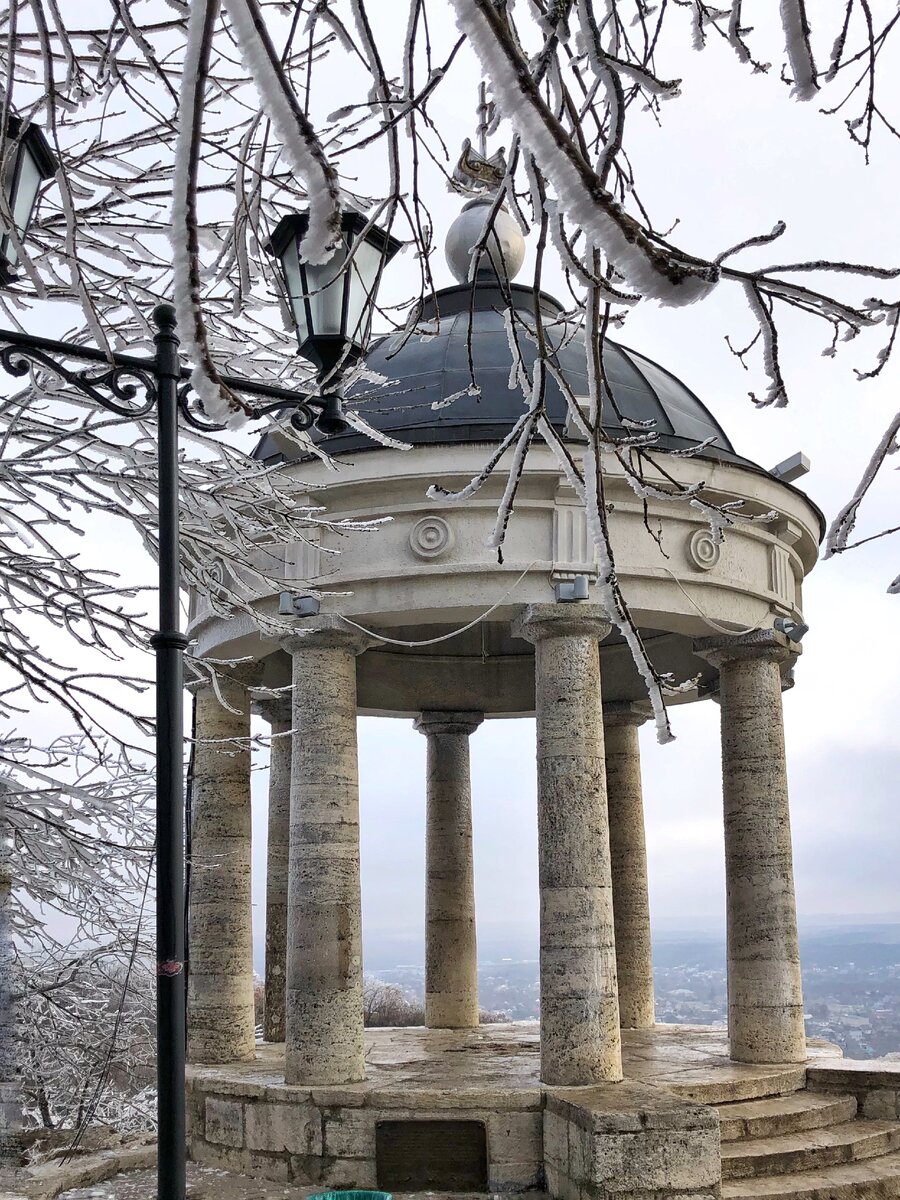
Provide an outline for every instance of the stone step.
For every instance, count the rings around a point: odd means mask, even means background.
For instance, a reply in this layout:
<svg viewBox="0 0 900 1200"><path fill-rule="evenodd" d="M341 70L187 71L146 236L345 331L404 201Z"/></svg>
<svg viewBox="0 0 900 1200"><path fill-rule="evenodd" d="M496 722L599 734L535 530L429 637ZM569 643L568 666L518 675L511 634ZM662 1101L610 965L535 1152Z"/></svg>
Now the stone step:
<svg viewBox="0 0 900 1200"><path fill-rule="evenodd" d="M804 1090L781 1096L749 1101L731 1102L719 1105L721 1142L728 1142L751 1138L765 1138L815 1129L847 1122L856 1117L857 1103L855 1096L812 1093Z"/></svg>
<svg viewBox="0 0 900 1200"><path fill-rule="evenodd" d="M721 1200L896 1200L900 1195L900 1152L884 1156L826 1168L820 1171L808 1171L722 1182Z"/></svg>
<svg viewBox="0 0 900 1200"><path fill-rule="evenodd" d="M727 1143L722 1148L722 1179L729 1180L817 1170L835 1165L884 1155L900 1148L900 1122L856 1120L828 1128Z"/></svg>
<svg viewBox="0 0 900 1200"><path fill-rule="evenodd" d="M654 1075L652 1082L664 1087L681 1098L715 1106L727 1102L751 1100L783 1095L806 1088L806 1066L766 1066L752 1067L734 1063L724 1063L710 1071L699 1071L694 1075L689 1069L668 1075Z"/></svg>

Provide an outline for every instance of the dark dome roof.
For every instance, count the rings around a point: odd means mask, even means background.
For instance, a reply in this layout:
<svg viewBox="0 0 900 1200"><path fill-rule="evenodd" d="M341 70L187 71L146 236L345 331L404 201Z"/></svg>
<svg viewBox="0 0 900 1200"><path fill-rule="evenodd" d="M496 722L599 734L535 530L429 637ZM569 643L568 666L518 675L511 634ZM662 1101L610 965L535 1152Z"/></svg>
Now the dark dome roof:
<svg viewBox="0 0 900 1200"><path fill-rule="evenodd" d="M348 399L359 397L354 407L375 428L411 444L497 442L505 436L524 409L521 390L508 387L511 359L503 315L507 303L496 280L443 289L423 306L420 323L437 328L433 336L414 334L404 342L394 334L375 343L367 357L367 366L393 382L381 387L361 382L348 393ZM651 429L660 435L657 444L666 449L684 449L712 437L715 441L702 455L745 464L720 426L696 395L671 373L639 353L607 339L603 362L619 414L603 410L603 426L619 434L636 432L623 427L620 418L655 422ZM549 336L557 344L556 362L576 397L588 395L583 333L570 325L552 324L562 306L543 293L540 301L548 322ZM327 441L332 455L380 448L377 442L352 429ZM567 404L558 384L548 376L545 401L552 424L562 433L566 423ZM533 289L512 284L512 303L527 321L534 308ZM469 387L469 340L480 396L463 395L445 407L435 409L431 405ZM519 336L523 360L530 366L538 353L533 340ZM256 453L261 459L276 453L275 445L265 436ZM467 338L471 318L472 336Z"/></svg>

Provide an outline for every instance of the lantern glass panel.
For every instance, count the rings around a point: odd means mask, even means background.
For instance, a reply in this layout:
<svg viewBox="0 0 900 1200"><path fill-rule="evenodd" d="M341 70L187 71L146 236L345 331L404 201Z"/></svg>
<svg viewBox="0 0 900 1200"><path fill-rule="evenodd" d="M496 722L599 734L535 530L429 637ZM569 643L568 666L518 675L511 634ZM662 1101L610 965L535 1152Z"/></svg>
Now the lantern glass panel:
<svg viewBox="0 0 900 1200"><path fill-rule="evenodd" d="M16 191L13 200L12 213L16 228L20 235L24 235L31 217L41 181L41 174L35 160L26 145L20 148Z"/></svg>
<svg viewBox="0 0 900 1200"><path fill-rule="evenodd" d="M401 243L380 229L371 229L365 240L359 238L360 231L366 227L366 219L356 212L346 212L341 217L341 238L329 261L321 265L301 261L300 252L309 225L307 213L285 215L274 231L266 250L280 258L284 281L296 326L300 352L321 371L332 372L344 363L354 361L367 341L371 327L375 293L381 270L400 248Z"/></svg>
<svg viewBox="0 0 900 1200"><path fill-rule="evenodd" d="M353 259L348 269L348 300L346 334L347 339L358 346L365 346L373 314L375 287L382 259L382 250L368 241L356 242Z"/></svg>
<svg viewBox="0 0 900 1200"><path fill-rule="evenodd" d="M297 328L298 339L301 345L310 336L303 275L299 262L297 239L291 239L281 256L286 289Z"/></svg>
<svg viewBox="0 0 900 1200"><path fill-rule="evenodd" d="M49 173L42 169L33 152L28 138L13 135L10 140L4 166L3 175L0 185L15 228L21 239L26 235L42 179ZM15 267L19 257L8 231L0 226L0 254L7 270Z"/></svg>
<svg viewBox="0 0 900 1200"><path fill-rule="evenodd" d="M344 291L344 279L343 272L348 254L348 245L345 234L330 260L324 264L305 264L304 271L309 291L309 301L311 316L311 334L316 337L333 336L343 336L342 322Z"/></svg>

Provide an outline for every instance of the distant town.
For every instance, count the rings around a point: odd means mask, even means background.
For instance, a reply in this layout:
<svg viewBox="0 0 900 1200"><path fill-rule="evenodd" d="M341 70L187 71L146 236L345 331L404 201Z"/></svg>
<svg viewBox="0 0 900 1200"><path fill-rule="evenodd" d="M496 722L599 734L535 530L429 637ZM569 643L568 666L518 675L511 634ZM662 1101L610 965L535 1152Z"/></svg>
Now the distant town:
<svg viewBox="0 0 900 1200"><path fill-rule="evenodd" d="M851 1058L900 1057L900 924L822 927L801 932L801 954L808 1035L833 1041ZM657 1021L669 1023L724 1024L726 1020L725 938L720 934L655 935L654 952ZM513 955L496 955L501 938L495 933L480 956L479 984L481 1008L514 1020L537 1019L539 1012L537 949L521 945L521 939L511 939ZM398 987L409 1000L420 1001L423 995L424 965L413 960L405 965L386 965L391 952L386 945L368 956L367 975Z"/></svg>

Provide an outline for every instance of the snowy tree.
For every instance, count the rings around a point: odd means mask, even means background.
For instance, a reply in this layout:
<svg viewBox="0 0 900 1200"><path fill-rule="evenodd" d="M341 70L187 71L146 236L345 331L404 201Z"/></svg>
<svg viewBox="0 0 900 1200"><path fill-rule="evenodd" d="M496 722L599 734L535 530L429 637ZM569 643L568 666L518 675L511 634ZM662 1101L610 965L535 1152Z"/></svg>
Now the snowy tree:
<svg viewBox="0 0 900 1200"><path fill-rule="evenodd" d="M14 946L11 922L12 864L11 860L12 840L8 835L6 808L8 785L2 784L0 788L0 1119L0 1168L15 1152L15 1142L23 1121L23 1109L19 1076L19 1043L16 1026L19 1000Z"/></svg>
<svg viewBox="0 0 900 1200"><path fill-rule="evenodd" d="M152 1107L153 977L147 965L148 919L152 927L153 769L149 638L153 627L152 560L157 557L156 430L152 406L143 402L141 377L100 366L87 372L99 389L107 384L118 411L99 408L69 377L84 364L26 367L24 357L9 347L0 358L14 385L0 400L0 709L4 725L0 741L2 869L0 885L0 1102L44 1127L81 1127L89 1120L110 1122L127 1131L145 1125ZM180 484L183 577L221 613L247 609L259 588L270 592L282 579L285 547L318 535L321 526L346 527L295 501L295 486L230 441L187 424L181 435ZM65 287L57 265L45 259L34 274L30 246L20 246L21 281L2 298L9 326L24 324L44 334L43 321L73 321L62 340L107 342L93 322L81 333L82 309L64 302L101 297L111 277L94 276L88 289ZM122 332L130 352L152 352L146 309L135 302L136 324ZM13 8L5 30L15 54L28 57L28 39ZM188 657L192 673L214 677L229 666ZM106 268L125 265L113 232L103 251ZM61 186L66 197L85 200L85 189L72 179ZM7 74L1 123L16 88ZM281 436L308 444L285 419ZM155 294L132 279L143 303ZM104 537L119 553L97 550ZM157 251L171 261L167 243Z"/></svg>
<svg viewBox="0 0 900 1200"><path fill-rule="evenodd" d="M11 722L31 706L48 702L61 708L81 733L123 736L121 721L137 717L145 735L152 729L135 704L135 694L148 690L146 675L132 675L121 664L147 649L153 622L145 610L152 605L148 571L139 572L140 585L132 584L91 548L101 527L120 539L130 530L149 561L157 557L156 439L150 413L139 421L93 408L84 397L76 398L47 371L23 391L0 400L0 588L4 618L0 624L0 716ZM259 589L273 590L283 574L284 546L316 536L322 525L335 526L324 514L296 503L293 486L280 471L269 470L234 446L188 429L181 459L181 513L182 567L185 581L206 596L217 611L246 610Z"/></svg>
<svg viewBox="0 0 900 1200"><path fill-rule="evenodd" d="M282 283L265 246L280 215L302 207L311 214L302 254L313 264L332 255L341 209L354 208L406 241L411 300L433 291L431 199L441 187L492 197L476 260L489 253L493 221L504 205L536 243L536 291L551 252L561 258L571 298L571 322L587 332L588 405L566 398L586 446L577 460L544 418L543 391L549 377L566 389L553 360L559 331L548 328L536 304L532 323L509 315L510 344L536 343L538 360L515 379L525 399L522 416L460 500L501 465L510 474L491 543L501 548L527 449L537 437L549 442L586 509L601 567L599 595L628 642L654 701L660 738L669 736L662 695L678 681L659 678L640 641L619 583L605 522L603 461L616 460L640 498L692 504L707 516L717 540L741 514L697 488L679 485L652 426L615 439L602 426L601 413L615 408L601 358L605 335L640 305L709 305L730 290L745 302L746 328L732 331L734 352L761 382L750 396L762 408L789 402L781 349L798 314L824 325L829 355L859 337L861 377L882 372L891 358L897 324L897 267L812 257L793 262L782 223L711 251L681 245L647 211L629 152L631 132L641 119L664 121L697 52L715 42L729 47L735 72L780 72L787 101L816 105L841 122L863 158L891 146L897 126L882 101L881 74L889 60L898 13L863 0L836 0L816 8L814 30L803 0L754 7L753 21L740 0L719 7L700 0L528 0L515 6L493 0L409 1L402 39L390 19L363 0L331 4L209 0L189 5L148 1L80 7L77 21L47 0L33 0L8 14L5 102L47 127L60 169L42 193L35 230L21 250L21 281L2 301L13 319L49 299L70 303L73 338L115 348L147 337L146 311L158 297L173 294L196 391L211 417L239 427L250 406L222 377L229 371L314 389L318 385L290 345L291 320ZM486 80L476 147L467 141L460 163L442 97L457 73L476 67ZM895 418L829 536L829 554L850 548L860 504L897 442ZM415 306L381 307L379 320L405 337L416 335ZM759 47L777 29L782 62L767 63Z"/></svg>
<svg viewBox="0 0 900 1200"><path fill-rule="evenodd" d="M149 755L151 682L152 560L157 557L156 438L151 411L136 419L97 408L48 369L0 402L0 712L0 784L6 795L0 822L4 853L0 903L0 1087L16 1096L8 1104L37 1125L81 1130L90 1119L132 1131L148 1123L152 1106L154 979L146 958L152 921L153 763ZM270 592L282 579L285 546L317 534L327 517L297 503L286 480L227 442L188 428L180 462L183 576L220 612L247 609L260 586ZM189 658L191 672L214 677L229 666ZM122 550L114 557L96 552L103 534ZM49 730L49 742L17 736L17 725L31 733ZM128 563L128 533L138 554Z"/></svg>
<svg viewBox="0 0 900 1200"><path fill-rule="evenodd" d="M0 889L0 954L3 958L0 1042L10 1129L24 1125L81 1132L91 1122L110 1124L126 1132L148 1127L154 1062L154 993L151 963L153 835L152 800L154 785L152 762L113 745L100 746L83 735L61 738L43 753L23 744L6 752L19 758L0 783L4 839L4 869L12 886Z"/></svg>
<svg viewBox="0 0 900 1200"><path fill-rule="evenodd" d="M401 37L394 8L360 0L110 0L62 6L53 0L16 0L0 18L0 128L12 110L45 128L59 169L43 186L27 239L0 213L19 264L18 281L0 293L3 323L111 351L150 352L149 312L160 299L174 298L194 390L211 419L244 431L221 436L184 428L181 486L185 580L225 612L250 605L257 588L278 580L280 547L309 537L328 515L296 507L289 481L244 453L246 432L261 429L248 399L224 380L231 373L314 393L320 383L296 351L285 289L266 245L281 215L304 207L311 215L302 253L311 264L329 259L342 209L355 209L404 240L406 291L379 306L377 323L403 339L422 335L415 303L433 291L434 199L444 189L491 197L474 261L491 254L493 222L505 207L532 239L536 296L552 256L561 261L569 300L566 328L586 332L589 403L567 393L572 422L584 440L576 458L546 420L542 395L548 378L567 390L553 358L561 331L548 328L537 302L532 322L506 313L523 413L477 477L455 497L463 503L494 470L509 475L490 543L501 550L527 452L536 437L549 443L587 511L600 564L600 597L631 647L654 701L660 738L669 736L663 694L679 682L660 678L646 654L618 580L606 526L603 463L615 461L640 497L695 505L720 539L743 514L678 481L651 425L613 438L600 419L616 405L603 371L603 340L641 306L707 305L714 324L716 298L732 292L744 300L744 323L729 343L756 382L750 397L761 408L789 402L782 350L799 317L823 324L829 357L851 344L861 378L883 374L891 363L898 313L896 266L793 254L785 225L753 229L731 247L684 247L647 207L629 148L640 121L665 121L698 52L716 43L729 48L735 72L781 74L787 101L819 108L857 144L861 161L893 149L897 121L882 99L898 19L897 6L864 0L827 0L809 13L803 0L757 5L678 0L408 0ZM131 667L149 634L145 580L124 579L91 546L98 521L119 521L153 557L156 519L153 416L123 391L121 415L100 411L50 367L34 369L0 404L0 711L12 730L1 759L11 774L5 826L20 870L4 915L31 955L23 984L36 998L29 1011L60 1044L71 1038L72 998L93 1008L103 1034L68 1061L32 1035L30 1106L41 1121L78 1120L96 1101L72 1085L80 1073L102 1078L115 1023L102 1005L124 983L140 967L138 919L149 867L146 671ZM891 420L855 490L830 527L828 553L852 547L861 506L897 444L900 416ZM51 735L45 748L15 740L17 721L46 702L76 740ZM455 79L483 77L474 146L456 118ZM58 939L39 918L50 908L74 924ZM518 353L526 341L538 347L533 368ZM275 414L281 437L304 438ZM366 375L364 366L343 371L345 385ZM6 349L0 365L18 371L18 358ZM779 61L763 61L774 36Z"/></svg>

